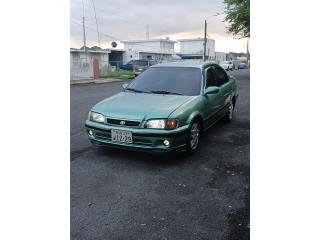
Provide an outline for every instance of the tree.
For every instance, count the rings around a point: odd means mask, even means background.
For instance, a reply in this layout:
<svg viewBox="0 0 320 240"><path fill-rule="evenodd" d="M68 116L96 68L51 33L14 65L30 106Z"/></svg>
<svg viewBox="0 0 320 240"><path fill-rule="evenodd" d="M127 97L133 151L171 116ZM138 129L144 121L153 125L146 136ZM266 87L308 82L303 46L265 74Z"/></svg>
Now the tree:
<svg viewBox="0 0 320 240"><path fill-rule="evenodd" d="M240 35L242 39L243 38L246 37L250 37L250 0L223 0L226 5L226 14L225 21L229 22L230 25L227 28L228 32L234 35Z"/></svg>

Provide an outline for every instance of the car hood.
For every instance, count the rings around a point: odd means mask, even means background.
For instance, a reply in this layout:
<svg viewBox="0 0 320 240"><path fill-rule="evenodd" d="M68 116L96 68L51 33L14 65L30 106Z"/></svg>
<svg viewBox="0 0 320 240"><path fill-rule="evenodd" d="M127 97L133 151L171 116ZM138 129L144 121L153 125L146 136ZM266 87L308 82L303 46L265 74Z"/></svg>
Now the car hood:
<svg viewBox="0 0 320 240"><path fill-rule="evenodd" d="M152 118L167 118L175 110L183 104L189 101L195 97L195 96L166 95L162 94L135 93L128 92L121 92L100 102L93 107L92 110L93 111L104 114L106 117L113 118L125 119L140 120L140 121Z"/></svg>

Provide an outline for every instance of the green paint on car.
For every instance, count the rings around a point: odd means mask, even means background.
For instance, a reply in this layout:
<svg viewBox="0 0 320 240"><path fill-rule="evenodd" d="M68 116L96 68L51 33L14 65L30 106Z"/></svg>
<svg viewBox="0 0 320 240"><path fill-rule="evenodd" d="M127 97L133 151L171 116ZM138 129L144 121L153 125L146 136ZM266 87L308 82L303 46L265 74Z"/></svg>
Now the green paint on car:
<svg viewBox="0 0 320 240"><path fill-rule="evenodd" d="M141 74L129 84L124 84L123 91L99 102L90 110L88 118L85 124L90 142L97 145L115 147L132 150L145 151L155 153L166 153L178 151L185 151L194 152L198 150L201 134L222 118L227 121L232 121L234 107L238 96L236 82L234 78L226 73L220 66L214 63L165 63L154 65Z"/></svg>

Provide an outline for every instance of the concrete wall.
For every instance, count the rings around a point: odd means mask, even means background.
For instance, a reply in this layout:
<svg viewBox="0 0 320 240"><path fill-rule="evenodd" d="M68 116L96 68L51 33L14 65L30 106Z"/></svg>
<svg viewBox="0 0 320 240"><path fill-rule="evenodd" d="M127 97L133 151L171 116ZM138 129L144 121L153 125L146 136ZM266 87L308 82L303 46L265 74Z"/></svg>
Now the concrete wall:
<svg viewBox="0 0 320 240"><path fill-rule="evenodd" d="M160 61L172 59L172 55L170 54L164 54L154 53L150 53L140 52L139 55L139 59L148 59L152 60L151 59L156 61Z"/></svg>
<svg viewBox="0 0 320 240"><path fill-rule="evenodd" d="M146 41L128 42L124 42L124 51L125 49L124 58L124 63L126 63L130 61L131 60L135 60L139 59L146 58L149 56L153 59L158 59L160 54L161 55L165 54L172 55L174 54L174 42L163 40L156 41L152 40L153 41Z"/></svg>
<svg viewBox="0 0 320 240"><path fill-rule="evenodd" d="M215 52L215 60L218 64L219 63L223 61L226 61L227 59L226 60L227 54L228 53L222 52Z"/></svg>
<svg viewBox="0 0 320 240"><path fill-rule="evenodd" d="M215 55L215 41L210 39L208 39L207 44L207 55L209 59L214 59Z"/></svg>
<svg viewBox="0 0 320 240"><path fill-rule="evenodd" d="M99 69L102 71L107 69L109 65L109 60L108 53L92 53L88 52L88 53L81 52L77 51L79 52L70 52L70 76L71 80L88 79L94 78L93 77L93 60L94 58L98 59L99 65Z"/></svg>
<svg viewBox="0 0 320 240"><path fill-rule="evenodd" d="M203 55L204 41L203 39L191 39L189 40L181 40L180 43L180 53L183 54L196 54ZM214 58L215 54L215 41L211 39L207 39L207 43L206 54L209 58Z"/></svg>

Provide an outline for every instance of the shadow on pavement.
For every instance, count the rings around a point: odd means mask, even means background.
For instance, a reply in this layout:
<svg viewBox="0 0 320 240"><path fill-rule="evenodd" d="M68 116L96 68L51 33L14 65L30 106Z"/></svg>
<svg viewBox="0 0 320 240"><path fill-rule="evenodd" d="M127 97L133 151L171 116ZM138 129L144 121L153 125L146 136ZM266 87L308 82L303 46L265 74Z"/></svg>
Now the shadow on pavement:
<svg viewBox="0 0 320 240"><path fill-rule="evenodd" d="M154 165L165 166L172 166L181 164L184 162L188 161L192 156L182 152L183 153L175 153L164 155L157 155L149 153L143 152L133 151L114 148L102 147L96 147L95 151L97 155L102 156L108 156L108 158L122 160L135 161L141 163Z"/></svg>

